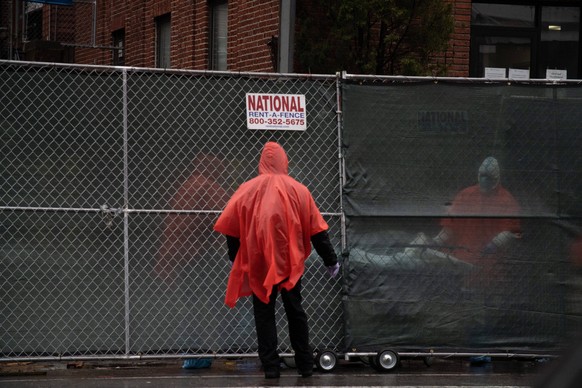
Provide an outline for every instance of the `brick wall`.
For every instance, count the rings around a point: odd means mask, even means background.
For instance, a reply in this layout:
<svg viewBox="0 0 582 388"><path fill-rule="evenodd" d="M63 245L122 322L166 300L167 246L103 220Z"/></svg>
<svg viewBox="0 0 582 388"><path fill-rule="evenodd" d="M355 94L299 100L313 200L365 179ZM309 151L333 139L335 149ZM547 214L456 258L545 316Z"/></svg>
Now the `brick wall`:
<svg viewBox="0 0 582 388"><path fill-rule="evenodd" d="M448 70L447 75L453 77L469 77L469 71L470 38L471 10L472 4L471 0L451 0L453 3L453 15L455 22L454 29L448 51L438 60L445 62Z"/></svg>

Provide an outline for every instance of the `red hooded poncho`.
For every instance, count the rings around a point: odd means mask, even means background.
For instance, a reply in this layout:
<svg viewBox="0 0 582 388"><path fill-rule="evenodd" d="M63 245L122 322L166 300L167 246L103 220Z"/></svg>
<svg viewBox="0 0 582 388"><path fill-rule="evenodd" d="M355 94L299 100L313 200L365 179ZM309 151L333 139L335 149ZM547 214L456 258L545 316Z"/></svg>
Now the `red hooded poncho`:
<svg viewBox="0 0 582 388"><path fill-rule="evenodd" d="M288 175L288 160L285 152L279 144L268 141L262 152L259 165L259 176L242 184L232 197L214 227L215 231L240 239L240 246L228 282L225 300L226 305L234 307L238 298L255 294L263 303L268 303L273 286L277 285L288 290L293 288L304 272L304 263L311 251L311 236L329 228L321 215L308 189Z"/></svg>
<svg viewBox="0 0 582 388"><path fill-rule="evenodd" d="M458 258L475 265L480 262L481 253L486 245L497 235L505 230L514 233L520 233L520 222L518 218L486 218L486 216L515 216L519 215L520 207L512 195L500 185L491 194L483 194L480 190L479 185L474 185L463 190L454 198L450 211L453 215L483 215L483 218L448 218L441 221L442 226L450 228L454 237L447 243L461 248L455 249L452 253Z"/></svg>
<svg viewBox="0 0 582 388"><path fill-rule="evenodd" d="M193 259L198 257L210 247L210 237L212 233L212 222L207 215L201 214L169 213L164 220L164 229L159 250L154 268L154 272L162 279L169 283L173 281L177 274L179 269ZM208 209L213 210L225 207L228 194L217 181L224 170L221 160L215 156L201 153L197 155L193 162L194 170L190 177L180 186L170 203L172 209L177 210Z"/></svg>

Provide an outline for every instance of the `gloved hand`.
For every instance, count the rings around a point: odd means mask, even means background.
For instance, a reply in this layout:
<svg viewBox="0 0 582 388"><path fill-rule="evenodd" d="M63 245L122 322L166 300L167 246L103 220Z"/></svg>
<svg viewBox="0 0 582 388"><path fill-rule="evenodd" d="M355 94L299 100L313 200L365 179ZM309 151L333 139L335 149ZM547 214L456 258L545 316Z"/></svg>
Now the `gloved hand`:
<svg viewBox="0 0 582 388"><path fill-rule="evenodd" d="M339 272L340 266L339 262L335 264L336 265L326 267L327 270L330 277L335 278Z"/></svg>
<svg viewBox="0 0 582 388"><path fill-rule="evenodd" d="M484 247L483 252L484 255L491 254L495 254L497 251L497 245L493 242L491 241Z"/></svg>
<svg viewBox="0 0 582 388"><path fill-rule="evenodd" d="M228 261L229 265L230 270L233 266L234 262L229 259Z"/></svg>

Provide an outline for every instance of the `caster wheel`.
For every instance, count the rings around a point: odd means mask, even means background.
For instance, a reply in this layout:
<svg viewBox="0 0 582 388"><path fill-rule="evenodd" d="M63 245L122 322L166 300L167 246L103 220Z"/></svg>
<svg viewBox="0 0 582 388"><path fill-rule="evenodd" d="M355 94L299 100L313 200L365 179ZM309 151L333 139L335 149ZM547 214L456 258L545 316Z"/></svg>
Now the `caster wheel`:
<svg viewBox="0 0 582 388"><path fill-rule="evenodd" d="M338 359L334 351L328 350L321 351L317 351L315 355L315 364L318 370L322 372L330 372L334 370L337 366Z"/></svg>
<svg viewBox="0 0 582 388"><path fill-rule="evenodd" d="M384 350L377 354L374 358L373 365L378 371L382 372L386 372L392 370L397 366L399 362L399 358L396 352L389 350Z"/></svg>

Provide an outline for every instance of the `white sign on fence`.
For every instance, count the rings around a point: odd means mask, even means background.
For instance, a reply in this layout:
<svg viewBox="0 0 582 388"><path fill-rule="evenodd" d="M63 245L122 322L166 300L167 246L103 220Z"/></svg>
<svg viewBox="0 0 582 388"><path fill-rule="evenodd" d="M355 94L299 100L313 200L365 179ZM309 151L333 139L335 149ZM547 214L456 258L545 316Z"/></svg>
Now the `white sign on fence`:
<svg viewBox="0 0 582 388"><path fill-rule="evenodd" d="M305 95L282 94L246 93L247 129L254 129L283 130L294 130L305 131L307 127L306 112L306 104Z"/></svg>

